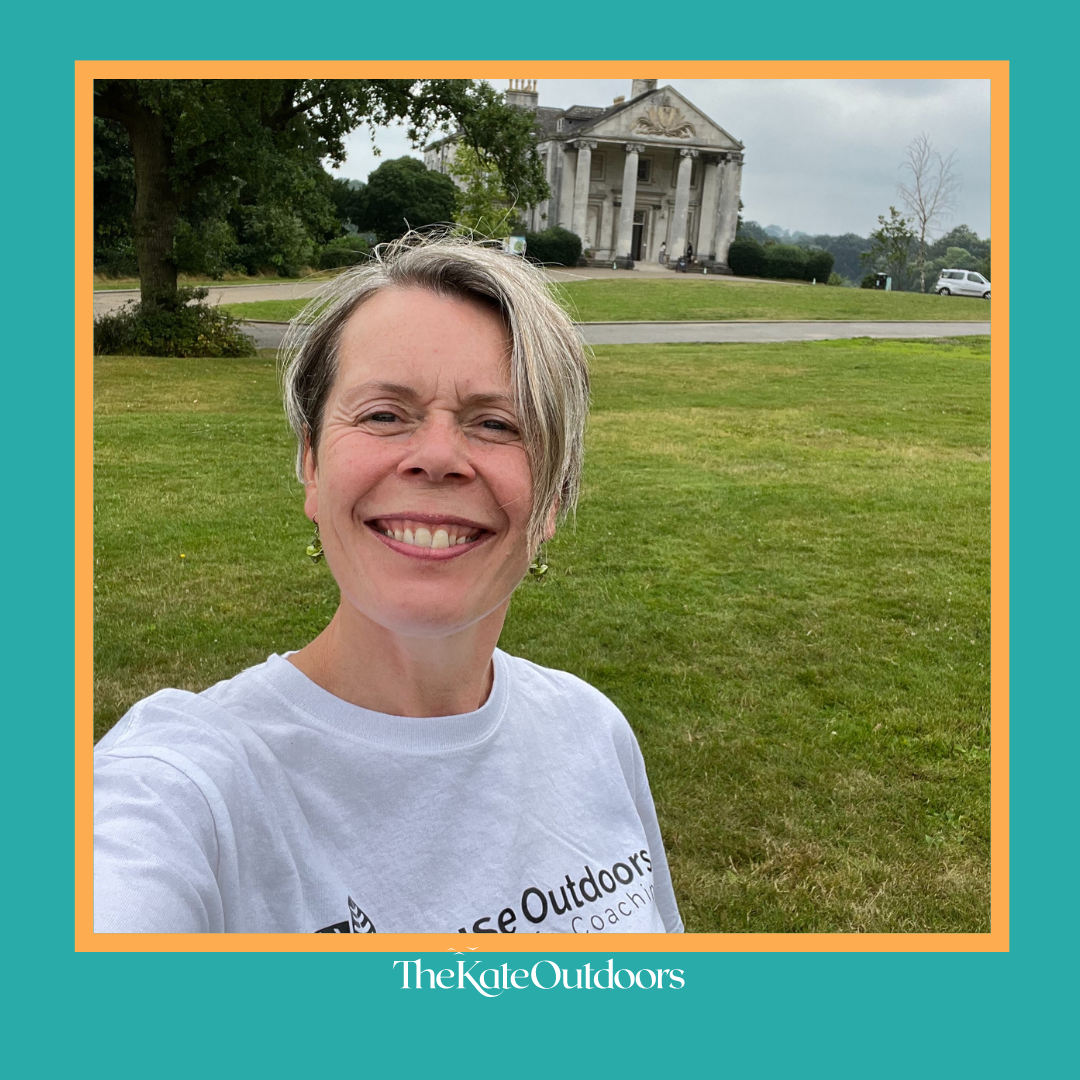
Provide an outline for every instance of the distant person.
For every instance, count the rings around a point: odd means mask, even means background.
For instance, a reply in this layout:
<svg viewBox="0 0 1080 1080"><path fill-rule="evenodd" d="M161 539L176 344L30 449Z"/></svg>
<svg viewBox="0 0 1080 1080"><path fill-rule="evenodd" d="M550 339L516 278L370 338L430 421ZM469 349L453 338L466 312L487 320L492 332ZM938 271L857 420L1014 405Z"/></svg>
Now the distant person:
<svg viewBox="0 0 1080 1080"><path fill-rule="evenodd" d="M659 250L659 255L658 260L661 264L666 263L667 259L666 241L662 241Z"/></svg>
<svg viewBox="0 0 1080 1080"><path fill-rule="evenodd" d="M688 243L686 249L686 258L688 263L693 263L693 247L692 243Z"/></svg>
<svg viewBox="0 0 1080 1080"><path fill-rule="evenodd" d="M460 238L419 239L413 234L334 280L314 321L296 320L285 343L285 405L297 442L297 467L315 534L307 554L324 559L340 590L339 605L328 626L304 648L269 659L197 694L168 688L134 705L95 750L95 930L99 932L680 932L682 927L642 758L627 720L603 694L571 674L539 666L496 649L512 595L547 540L578 499L589 380L580 338L539 271L521 258Z"/></svg>

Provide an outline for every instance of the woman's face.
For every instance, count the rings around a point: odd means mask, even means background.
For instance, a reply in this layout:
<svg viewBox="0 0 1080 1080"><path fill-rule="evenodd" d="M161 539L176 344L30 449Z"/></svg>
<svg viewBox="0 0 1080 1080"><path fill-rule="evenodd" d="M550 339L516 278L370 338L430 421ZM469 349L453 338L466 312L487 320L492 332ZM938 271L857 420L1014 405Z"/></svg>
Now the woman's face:
<svg viewBox="0 0 1080 1080"><path fill-rule="evenodd" d="M319 445L305 454L306 513L319 523L323 548L345 603L384 628L409 636L434 636L457 632L503 607L529 566L528 526L532 496L530 469L518 429L509 380L509 338L497 313L472 301L441 297L421 288L383 290L361 305L342 329L337 378L327 399Z"/></svg>

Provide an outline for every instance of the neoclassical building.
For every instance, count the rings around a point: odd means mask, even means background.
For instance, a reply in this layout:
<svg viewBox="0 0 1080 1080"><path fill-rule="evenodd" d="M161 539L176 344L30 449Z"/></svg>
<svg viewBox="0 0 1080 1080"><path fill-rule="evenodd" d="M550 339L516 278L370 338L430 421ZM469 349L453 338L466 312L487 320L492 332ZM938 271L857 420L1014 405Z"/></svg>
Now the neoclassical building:
<svg viewBox="0 0 1080 1080"><path fill-rule="evenodd" d="M663 243L668 259L674 262L691 244L696 258L726 272L727 253L736 231L744 146L672 87L656 87L656 80L633 80L629 98L618 98L608 107L579 106L563 109L541 107L535 80L512 80L505 100L536 114L539 151L544 162L552 198L527 210L526 221L531 231L559 225L578 234L594 260L608 261L628 255L636 260L657 261ZM425 148L425 164L443 172L453 156L456 139L453 135Z"/></svg>

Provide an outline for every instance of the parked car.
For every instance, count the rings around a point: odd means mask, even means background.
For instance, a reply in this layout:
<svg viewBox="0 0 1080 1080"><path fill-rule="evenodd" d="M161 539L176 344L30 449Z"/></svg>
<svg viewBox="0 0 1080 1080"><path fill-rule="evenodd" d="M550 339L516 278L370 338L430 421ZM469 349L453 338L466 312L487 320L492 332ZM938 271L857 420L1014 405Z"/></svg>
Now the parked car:
<svg viewBox="0 0 1080 1080"><path fill-rule="evenodd" d="M935 286L935 292L942 296L956 295L967 296L978 296L990 300L990 282L977 272L957 269L943 269Z"/></svg>

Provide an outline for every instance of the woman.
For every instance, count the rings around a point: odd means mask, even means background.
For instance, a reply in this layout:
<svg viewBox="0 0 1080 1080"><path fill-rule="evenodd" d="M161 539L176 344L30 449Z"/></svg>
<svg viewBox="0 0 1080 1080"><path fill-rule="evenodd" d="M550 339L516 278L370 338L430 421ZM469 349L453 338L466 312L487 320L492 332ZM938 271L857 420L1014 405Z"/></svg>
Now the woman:
<svg viewBox="0 0 1080 1080"><path fill-rule="evenodd" d="M544 669L496 649L512 592L577 496L589 383L580 341L537 270L515 257L460 239L413 240L397 243L371 264L338 278L312 322L297 321L286 344L285 393L317 556L322 553L340 589L340 604L327 629L299 652L277 656L199 694L166 689L135 705L96 749L95 929L100 932L672 932L682 930L639 749L623 716L602 694L569 674Z"/></svg>

